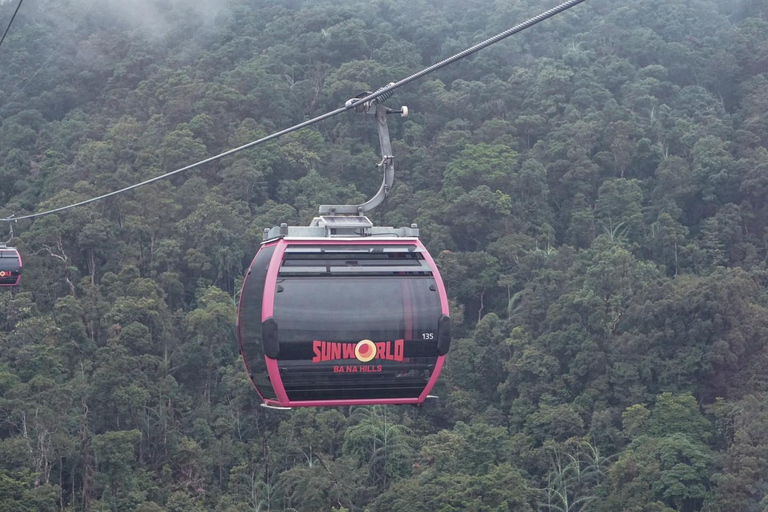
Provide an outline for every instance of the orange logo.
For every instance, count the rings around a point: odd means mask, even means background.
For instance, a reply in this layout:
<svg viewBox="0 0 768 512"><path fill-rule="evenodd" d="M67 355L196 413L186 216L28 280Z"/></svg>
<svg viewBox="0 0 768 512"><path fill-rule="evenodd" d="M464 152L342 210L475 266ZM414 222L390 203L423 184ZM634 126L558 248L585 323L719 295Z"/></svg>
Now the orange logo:
<svg viewBox="0 0 768 512"><path fill-rule="evenodd" d="M355 350L355 355L358 360L362 362L369 362L376 356L377 352L375 344L371 340L362 340L356 345Z"/></svg>
<svg viewBox="0 0 768 512"><path fill-rule="evenodd" d="M404 340L402 339L392 342L388 341L384 342L375 342L365 339L355 344L351 343L328 342L316 340L313 343L313 348L314 356L312 360L313 363L346 359L356 359L361 362L368 362L375 359L403 362Z"/></svg>
<svg viewBox="0 0 768 512"><path fill-rule="evenodd" d="M5 271L0 271L0 277L6 277L6 275L9 276L11 275L10 272L6 273Z"/></svg>

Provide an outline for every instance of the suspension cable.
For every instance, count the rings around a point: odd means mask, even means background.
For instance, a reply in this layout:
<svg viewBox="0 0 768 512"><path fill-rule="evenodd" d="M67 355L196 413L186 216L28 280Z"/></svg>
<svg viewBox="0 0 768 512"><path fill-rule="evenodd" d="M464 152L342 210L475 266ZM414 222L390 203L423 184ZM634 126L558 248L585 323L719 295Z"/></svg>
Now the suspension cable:
<svg viewBox="0 0 768 512"><path fill-rule="evenodd" d="M355 108L360 105L388 95L392 91L494 44L510 36L523 31L541 22L567 10L586 0L570 0L555 7L448 58L443 60L405 78L381 88L370 94L354 101L348 102L345 106L243 145L219 154L164 174L115 191L68 205L37 213L16 217L0 218L0 221L8 222L34 218L59 212L111 197L155 182L217 160L312 125L324 120Z"/></svg>
<svg viewBox="0 0 768 512"><path fill-rule="evenodd" d="M6 37L9 31L24 0L19 0L19 1L15 10L6 29L3 34L0 38L0 46L2 46L2 44Z"/></svg>
<svg viewBox="0 0 768 512"><path fill-rule="evenodd" d="M29 78L16 84L17 90L10 98L0 109L0 113L4 112L37 76L59 53L59 51L66 41L62 39L53 51L49 55L46 59ZM86 10L85 13L78 23L74 27L78 28L87 14L90 13L93 8L99 0L94 0ZM18 88L20 84L22 88Z"/></svg>

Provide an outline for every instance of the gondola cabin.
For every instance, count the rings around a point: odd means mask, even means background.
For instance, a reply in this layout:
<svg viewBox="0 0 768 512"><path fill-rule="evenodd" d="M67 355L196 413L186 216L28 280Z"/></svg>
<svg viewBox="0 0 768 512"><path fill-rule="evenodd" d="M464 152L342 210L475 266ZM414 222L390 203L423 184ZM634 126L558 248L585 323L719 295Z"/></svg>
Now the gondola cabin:
<svg viewBox="0 0 768 512"><path fill-rule="evenodd" d="M22 270L22 259L17 249L9 247L0 246L0 287L14 287L19 286L21 280Z"/></svg>
<svg viewBox="0 0 768 512"><path fill-rule="evenodd" d="M251 380L266 405L284 407L391 404L419 404L425 401L437 379L450 343L450 321L446 291L434 261L418 238L372 237L329 238L293 237L288 236L265 241L251 264L242 288L238 316L238 336L242 355Z"/></svg>

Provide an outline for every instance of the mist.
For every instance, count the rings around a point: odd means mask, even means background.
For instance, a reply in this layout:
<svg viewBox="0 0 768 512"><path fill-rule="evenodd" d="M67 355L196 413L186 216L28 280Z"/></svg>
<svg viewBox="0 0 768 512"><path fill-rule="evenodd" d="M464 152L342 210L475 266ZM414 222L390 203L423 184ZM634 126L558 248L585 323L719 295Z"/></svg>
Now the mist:
<svg viewBox="0 0 768 512"><path fill-rule="evenodd" d="M92 21L99 27L115 27L125 30L138 30L153 39L161 39L167 36L174 26L178 28L180 20L190 24L208 28L212 26L218 15L229 8L229 1L203 0L74 0L57 1L50 0L26 0L20 10L16 23L45 23L55 31L68 30ZM15 3L15 0L0 0L0 6Z"/></svg>
<svg viewBox="0 0 768 512"><path fill-rule="evenodd" d="M107 14L115 17L115 21L130 27L151 29L156 37L168 32L173 25L177 25L180 16L193 16L195 20L205 26L211 25L219 13L228 9L229 2L213 0L131 0L126 2L118 0L98 0L99 5L97 9L103 14ZM93 0L79 0L81 4L89 4Z"/></svg>

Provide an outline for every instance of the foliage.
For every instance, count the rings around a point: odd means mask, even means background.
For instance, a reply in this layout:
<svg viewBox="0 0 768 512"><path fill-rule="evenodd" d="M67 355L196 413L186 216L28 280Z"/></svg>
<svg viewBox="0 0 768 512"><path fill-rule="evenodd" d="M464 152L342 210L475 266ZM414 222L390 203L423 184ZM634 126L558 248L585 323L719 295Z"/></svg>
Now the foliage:
<svg viewBox="0 0 768 512"><path fill-rule="evenodd" d="M395 189L373 219L382 226L418 224L447 284L456 334L431 408L343 408L276 413L261 409L238 359L234 328L238 289L266 226L310 221L318 205L363 200L378 188L376 135L368 117L349 114L109 201L14 225L26 267L21 290L0 292L0 510L183 510L644 511L764 511L768 505L768 271L768 12L758 0L649 0L631 3L591 0L560 16L398 91L393 101L410 106L411 117L390 122L397 168ZM18 215L71 203L147 179L339 107L348 97L402 78L555 4L549 1L308 0L97 2L43 0L24 4L0 52L0 213ZM0 20L8 19L16 3L0 1Z"/></svg>

